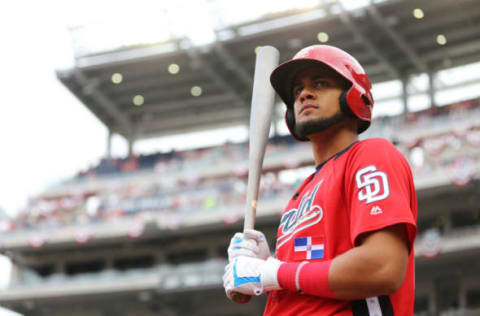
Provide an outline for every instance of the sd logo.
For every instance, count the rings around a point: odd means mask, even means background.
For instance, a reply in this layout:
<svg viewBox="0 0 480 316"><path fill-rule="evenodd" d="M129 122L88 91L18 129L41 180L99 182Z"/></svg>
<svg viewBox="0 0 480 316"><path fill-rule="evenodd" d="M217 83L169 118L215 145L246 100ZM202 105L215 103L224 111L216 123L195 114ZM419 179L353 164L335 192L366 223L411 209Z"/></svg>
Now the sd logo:
<svg viewBox="0 0 480 316"><path fill-rule="evenodd" d="M357 186L359 188L358 199L361 201L365 200L367 204L373 202L377 201L382 200L389 196L389 185L387 175L383 172L377 170L376 166L372 165L361 169L355 175Z"/></svg>

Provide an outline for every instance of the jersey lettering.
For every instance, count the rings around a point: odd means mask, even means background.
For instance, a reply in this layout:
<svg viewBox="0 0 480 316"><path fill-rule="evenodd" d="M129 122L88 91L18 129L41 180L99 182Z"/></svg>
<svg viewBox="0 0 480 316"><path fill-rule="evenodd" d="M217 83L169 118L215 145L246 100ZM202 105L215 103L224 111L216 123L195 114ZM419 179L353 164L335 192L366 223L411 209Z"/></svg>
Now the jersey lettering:
<svg viewBox="0 0 480 316"><path fill-rule="evenodd" d="M314 225L321 221L323 217L323 211L321 207L313 204L317 192L324 179L322 179L314 188L311 194L306 194L302 199L298 207L290 210L283 214L280 222L279 231L282 235L277 240L277 249L279 248L289 240L298 232Z"/></svg>
<svg viewBox="0 0 480 316"><path fill-rule="evenodd" d="M361 169L357 172L355 177L358 189L359 189L358 198L361 201L365 200L367 204L377 201L383 200L389 196L389 185L387 175L383 172L377 170L376 166L372 165Z"/></svg>

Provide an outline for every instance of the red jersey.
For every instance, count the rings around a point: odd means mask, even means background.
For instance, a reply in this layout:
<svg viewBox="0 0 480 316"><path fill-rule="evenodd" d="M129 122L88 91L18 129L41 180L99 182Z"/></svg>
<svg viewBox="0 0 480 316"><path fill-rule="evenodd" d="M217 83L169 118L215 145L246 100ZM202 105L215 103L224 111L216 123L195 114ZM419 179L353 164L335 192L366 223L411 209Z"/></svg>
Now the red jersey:
<svg viewBox="0 0 480 316"><path fill-rule="evenodd" d="M408 265L405 280L396 292L388 296L374 297L356 301L333 300L286 290L270 291L264 315L270 316L335 315L355 316L360 315L384 316L388 315L403 316L413 316L414 302L414 240L416 235L417 201L411 170L405 158L388 140L377 138L372 138L355 143L317 167L317 171L306 179L291 199L283 213L277 235L276 256L280 261L291 262L330 260L354 247L357 243L357 238L363 233L374 231L396 224L402 223L406 224L410 249Z"/></svg>

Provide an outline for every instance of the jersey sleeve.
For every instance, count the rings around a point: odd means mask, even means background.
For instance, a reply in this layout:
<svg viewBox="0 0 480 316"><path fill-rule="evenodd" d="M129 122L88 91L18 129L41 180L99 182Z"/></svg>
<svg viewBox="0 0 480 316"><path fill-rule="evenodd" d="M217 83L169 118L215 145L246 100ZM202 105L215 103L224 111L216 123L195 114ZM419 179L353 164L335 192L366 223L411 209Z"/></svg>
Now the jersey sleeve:
<svg viewBox="0 0 480 316"><path fill-rule="evenodd" d="M357 245L357 239L361 234L381 229L393 225L403 223L407 225L407 229L410 249L412 249L416 233L416 197L411 170L405 158L389 141L382 139L373 139L361 142L353 148L347 164L345 176L345 188L347 204L350 214L350 237L353 245Z"/></svg>

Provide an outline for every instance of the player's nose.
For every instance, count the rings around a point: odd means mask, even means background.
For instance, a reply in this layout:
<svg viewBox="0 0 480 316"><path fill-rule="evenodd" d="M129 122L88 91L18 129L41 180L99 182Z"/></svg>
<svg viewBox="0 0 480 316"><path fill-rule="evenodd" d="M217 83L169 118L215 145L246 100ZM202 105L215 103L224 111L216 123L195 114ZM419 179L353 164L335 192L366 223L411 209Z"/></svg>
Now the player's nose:
<svg viewBox="0 0 480 316"><path fill-rule="evenodd" d="M315 97L315 95L312 88L309 86L305 86L302 90L298 97L298 100L302 103L307 100L314 99Z"/></svg>

